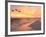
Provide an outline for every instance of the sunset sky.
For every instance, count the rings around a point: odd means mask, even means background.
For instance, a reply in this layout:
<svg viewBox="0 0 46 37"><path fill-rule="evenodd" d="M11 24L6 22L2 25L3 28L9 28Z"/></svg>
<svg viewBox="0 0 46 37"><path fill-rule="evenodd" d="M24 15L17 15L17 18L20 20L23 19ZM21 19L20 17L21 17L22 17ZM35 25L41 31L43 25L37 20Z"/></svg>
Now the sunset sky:
<svg viewBox="0 0 46 37"><path fill-rule="evenodd" d="M18 6L14 5L11 5L10 9L11 15L11 17L15 17L17 18L21 17L19 18L24 17L28 17L33 18L42 16L41 15L41 7L39 6L22 6L16 5ZM17 8L17 12L16 10ZM13 10L13 11L12 12L12 10Z"/></svg>

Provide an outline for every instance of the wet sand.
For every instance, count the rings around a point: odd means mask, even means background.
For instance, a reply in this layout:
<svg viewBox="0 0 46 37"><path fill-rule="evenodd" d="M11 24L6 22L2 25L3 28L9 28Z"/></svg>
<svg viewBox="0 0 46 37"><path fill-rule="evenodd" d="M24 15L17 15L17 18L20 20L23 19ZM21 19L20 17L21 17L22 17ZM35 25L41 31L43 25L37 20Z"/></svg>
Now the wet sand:
<svg viewBox="0 0 46 37"><path fill-rule="evenodd" d="M28 31L37 30L41 30L41 23L40 18L11 18L11 31Z"/></svg>

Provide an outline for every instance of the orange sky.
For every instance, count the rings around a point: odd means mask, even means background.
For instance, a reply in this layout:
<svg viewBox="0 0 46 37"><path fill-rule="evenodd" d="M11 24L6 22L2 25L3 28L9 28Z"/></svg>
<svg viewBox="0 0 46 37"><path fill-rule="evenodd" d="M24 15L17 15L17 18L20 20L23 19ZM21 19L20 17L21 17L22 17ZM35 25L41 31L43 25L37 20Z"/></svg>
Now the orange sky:
<svg viewBox="0 0 46 37"><path fill-rule="evenodd" d="M12 6L14 11L13 12L11 11L11 17L21 18L21 17L30 17L30 18L40 17L41 16L41 7L40 6L37 7L37 6L36 7L35 6L28 7L28 6L20 6L16 8L16 6L15 7ZM15 9L17 9L18 11L15 11ZM21 11L21 12L18 12L18 11ZM12 9L11 10L12 10Z"/></svg>

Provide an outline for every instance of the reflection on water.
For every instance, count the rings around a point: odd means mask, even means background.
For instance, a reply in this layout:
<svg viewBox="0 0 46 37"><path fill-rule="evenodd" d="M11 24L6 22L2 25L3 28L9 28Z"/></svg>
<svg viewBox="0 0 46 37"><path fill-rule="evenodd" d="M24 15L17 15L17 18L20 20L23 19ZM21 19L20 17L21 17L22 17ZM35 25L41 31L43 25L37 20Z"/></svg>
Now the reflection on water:
<svg viewBox="0 0 46 37"><path fill-rule="evenodd" d="M28 31L37 30L41 30L41 21L40 20L42 19L38 18L11 18L11 31Z"/></svg>

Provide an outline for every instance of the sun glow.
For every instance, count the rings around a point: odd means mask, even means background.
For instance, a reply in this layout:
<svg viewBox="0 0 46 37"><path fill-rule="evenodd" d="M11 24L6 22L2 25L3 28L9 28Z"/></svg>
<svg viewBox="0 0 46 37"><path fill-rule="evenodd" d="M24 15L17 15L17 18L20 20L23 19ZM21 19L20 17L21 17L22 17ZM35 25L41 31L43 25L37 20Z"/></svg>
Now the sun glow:
<svg viewBox="0 0 46 37"><path fill-rule="evenodd" d="M40 11L40 7L32 7L34 8L30 7L30 8L26 6L22 6L17 9L18 10L22 11L20 12L14 10L13 13L11 10L11 17L37 17L41 15Z"/></svg>

